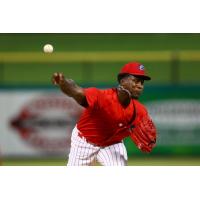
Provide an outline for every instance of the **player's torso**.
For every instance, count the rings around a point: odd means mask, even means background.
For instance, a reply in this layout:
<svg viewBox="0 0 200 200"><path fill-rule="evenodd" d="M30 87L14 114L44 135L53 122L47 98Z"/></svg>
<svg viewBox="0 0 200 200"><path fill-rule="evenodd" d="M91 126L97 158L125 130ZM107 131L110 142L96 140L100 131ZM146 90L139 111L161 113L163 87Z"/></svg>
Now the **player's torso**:
<svg viewBox="0 0 200 200"><path fill-rule="evenodd" d="M78 128L83 134L89 140L93 142L101 142L110 140L112 142L123 139L124 137L128 136L126 132L120 130L125 130L130 123L134 113L134 105L132 100L128 107L124 108L119 102L116 89L109 89L107 90L102 90L100 94L98 106L94 109L86 109L82 115L78 123Z"/></svg>
<svg viewBox="0 0 200 200"><path fill-rule="evenodd" d="M130 121L133 115L134 108L133 106L133 102L131 102L125 109L119 102L116 90L113 91L116 91L108 95L104 95L104 103L100 108L100 112L102 113L103 121L108 122L109 122L108 127L111 125L114 130L117 131L117 130L122 128L127 125Z"/></svg>

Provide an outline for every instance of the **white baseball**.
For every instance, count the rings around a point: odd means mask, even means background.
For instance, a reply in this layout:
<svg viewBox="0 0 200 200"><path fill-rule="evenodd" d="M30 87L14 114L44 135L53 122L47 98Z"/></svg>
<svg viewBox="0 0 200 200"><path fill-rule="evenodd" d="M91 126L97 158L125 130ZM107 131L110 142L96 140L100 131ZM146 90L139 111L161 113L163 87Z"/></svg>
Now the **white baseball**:
<svg viewBox="0 0 200 200"><path fill-rule="evenodd" d="M46 44L45 46L44 44L43 51L46 53L52 53L54 49L52 45L50 44Z"/></svg>

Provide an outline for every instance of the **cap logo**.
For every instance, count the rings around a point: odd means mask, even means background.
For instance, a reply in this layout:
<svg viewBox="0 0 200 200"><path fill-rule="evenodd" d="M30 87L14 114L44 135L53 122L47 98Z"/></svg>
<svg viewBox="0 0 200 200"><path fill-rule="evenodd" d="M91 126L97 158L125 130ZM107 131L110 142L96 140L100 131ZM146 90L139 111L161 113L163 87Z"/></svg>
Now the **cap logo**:
<svg viewBox="0 0 200 200"><path fill-rule="evenodd" d="M139 68L140 70L144 70L144 66L142 65L140 65Z"/></svg>

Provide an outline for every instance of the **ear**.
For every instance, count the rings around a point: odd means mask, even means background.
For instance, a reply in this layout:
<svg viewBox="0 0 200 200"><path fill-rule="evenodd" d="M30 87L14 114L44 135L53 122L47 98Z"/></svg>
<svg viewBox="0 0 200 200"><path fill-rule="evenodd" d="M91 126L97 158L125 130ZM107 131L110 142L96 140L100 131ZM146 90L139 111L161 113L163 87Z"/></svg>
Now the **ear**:
<svg viewBox="0 0 200 200"><path fill-rule="evenodd" d="M120 83L121 85L124 81L123 77L120 81Z"/></svg>
<svg viewBox="0 0 200 200"><path fill-rule="evenodd" d="M123 79L121 79L119 84L122 86L126 85L125 84L125 80Z"/></svg>
<svg viewBox="0 0 200 200"><path fill-rule="evenodd" d="M120 80L120 85L124 85L122 86L126 85L128 79L126 78L128 77L125 77Z"/></svg>

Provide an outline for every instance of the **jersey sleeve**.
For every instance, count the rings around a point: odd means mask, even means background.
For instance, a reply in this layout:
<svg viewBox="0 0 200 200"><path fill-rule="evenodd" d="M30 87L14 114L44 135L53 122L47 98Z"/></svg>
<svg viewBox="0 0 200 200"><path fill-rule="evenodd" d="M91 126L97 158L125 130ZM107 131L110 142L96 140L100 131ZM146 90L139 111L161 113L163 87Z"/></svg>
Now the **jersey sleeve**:
<svg viewBox="0 0 200 200"><path fill-rule="evenodd" d="M140 122L144 116L148 115L148 111L146 107L142 104L138 102L136 102L136 114L137 112L135 120L133 122L134 125Z"/></svg>
<svg viewBox="0 0 200 200"><path fill-rule="evenodd" d="M91 109L91 107L96 107L98 106L98 102L100 91L99 89L95 88L87 88L85 89L84 90L84 94L85 94L88 105Z"/></svg>

